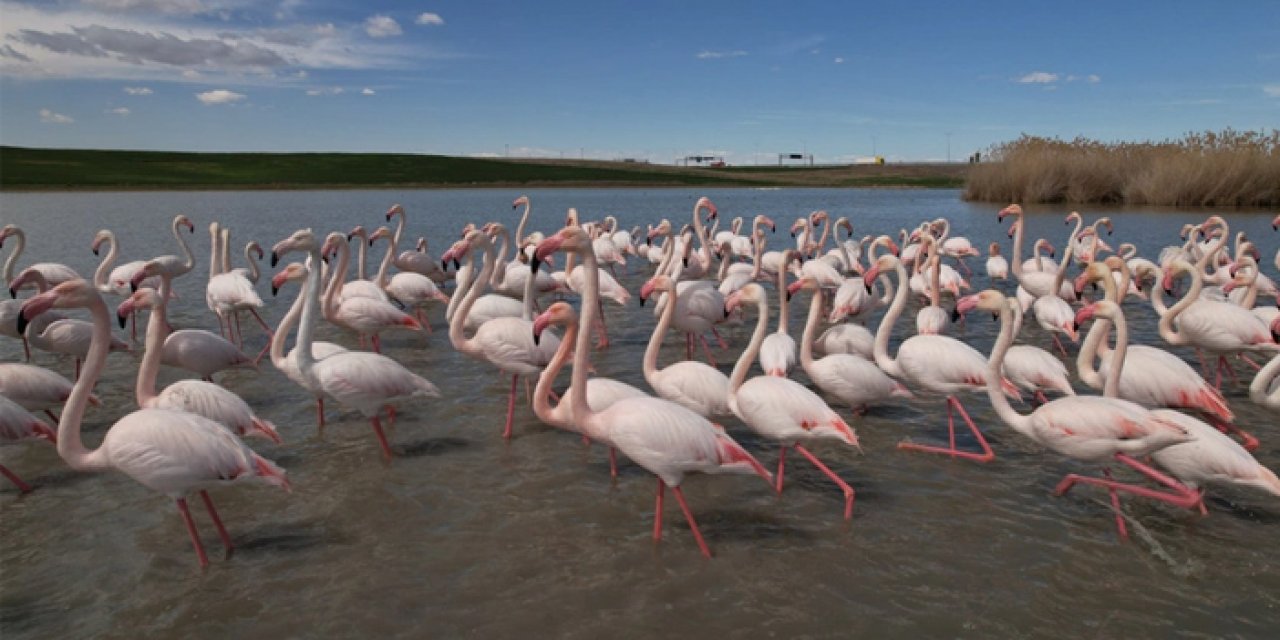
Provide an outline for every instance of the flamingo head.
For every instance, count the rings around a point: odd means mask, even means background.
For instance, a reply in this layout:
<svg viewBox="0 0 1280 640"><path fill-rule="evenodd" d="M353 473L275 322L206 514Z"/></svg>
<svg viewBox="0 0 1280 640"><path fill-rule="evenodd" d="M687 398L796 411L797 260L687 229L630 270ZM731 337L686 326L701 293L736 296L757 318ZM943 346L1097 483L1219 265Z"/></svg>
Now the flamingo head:
<svg viewBox="0 0 1280 640"><path fill-rule="evenodd" d="M763 299L764 291L760 285L755 283L748 283L748 284L731 294L725 303L725 314L731 314L745 303L750 302L757 302Z"/></svg>
<svg viewBox="0 0 1280 640"><path fill-rule="evenodd" d="M74 279L62 283L44 292L27 299L20 307L16 323L17 333L23 333L30 320L51 309L87 308L95 304L102 304L102 298L92 284L82 279Z"/></svg>
<svg viewBox="0 0 1280 640"><path fill-rule="evenodd" d="M126 326L128 318L141 309L154 309L160 305L160 299L158 294L154 289L146 288L134 292L131 296L125 299L117 308L117 315L119 324L122 329Z"/></svg>
<svg viewBox="0 0 1280 640"><path fill-rule="evenodd" d="M441 257L441 266L442 270L447 269L450 262L453 263L455 270L461 267L461 260L467 256L471 249L474 242L478 242L487 241L487 237L482 231L471 230L465 238L454 243Z"/></svg>
<svg viewBox="0 0 1280 640"><path fill-rule="evenodd" d="M174 217L173 226L176 227L186 227L191 235L194 233L194 223L185 215L180 214Z"/></svg>
<svg viewBox="0 0 1280 640"><path fill-rule="evenodd" d="M836 227L845 229L848 235L847 237L851 237L854 233L854 228L852 224L847 217L842 217L837 220Z"/></svg>
<svg viewBox="0 0 1280 640"><path fill-rule="evenodd" d="M152 260L145 263L142 267L135 271L129 282L131 291L134 292L138 291L143 281L151 277L168 277L168 273L165 268L163 263L158 260Z"/></svg>
<svg viewBox="0 0 1280 640"><path fill-rule="evenodd" d="M1095 283L1110 276L1110 270L1105 263L1098 262L1091 262L1075 279L1073 283L1077 298L1083 291L1085 285Z"/></svg>
<svg viewBox="0 0 1280 640"><path fill-rule="evenodd" d="M41 272L37 269L33 267L28 267L22 271L9 282L9 291L12 299L16 299L17 293L29 284L33 285L38 289L43 290L47 288L47 284Z"/></svg>
<svg viewBox="0 0 1280 640"><path fill-rule="evenodd" d="M885 255L878 258L863 274L864 285L868 293L871 293L873 285L883 271L896 268L899 263L898 258L893 255Z"/></svg>
<svg viewBox="0 0 1280 640"><path fill-rule="evenodd" d="M804 218L799 218L795 221L794 221L790 228L790 233L793 238L797 235L800 230L805 228L806 223Z"/></svg>
<svg viewBox="0 0 1280 640"><path fill-rule="evenodd" d="M1006 216L1011 215L1021 218L1023 211L1020 205L1016 204L1010 204L998 212L998 221L1002 221Z"/></svg>
<svg viewBox="0 0 1280 640"><path fill-rule="evenodd" d="M111 231L103 229L99 231L95 236L91 246L91 250L95 256L99 255L101 245L109 241L114 241L114 237Z"/></svg>
<svg viewBox="0 0 1280 640"><path fill-rule="evenodd" d="M951 313L951 320L953 323L959 321L970 311L977 307L980 294L974 294L961 297L956 300L956 304Z"/></svg>
<svg viewBox="0 0 1280 640"><path fill-rule="evenodd" d="M545 239L538 244L531 262L532 271L536 272L540 263L547 257L559 251L563 251L584 253L593 251L592 242L587 233L575 225L568 225L555 234Z"/></svg>
<svg viewBox="0 0 1280 640"><path fill-rule="evenodd" d="M247 251L256 254L258 260L262 260L265 254L264 251L257 241L250 241L247 245Z"/></svg>
<svg viewBox="0 0 1280 640"><path fill-rule="evenodd" d="M818 291L819 287L817 279L811 276L806 276L799 279L787 286L785 295L787 296L788 301L801 290Z"/></svg>
<svg viewBox="0 0 1280 640"><path fill-rule="evenodd" d="M321 247L320 253L323 259L327 259L335 254L342 248L347 247L346 241L349 236L345 236L338 232L332 232L326 238Z"/></svg>
<svg viewBox="0 0 1280 640"><path fill-rule="evenodd" d="M708 197L702 196L695 204L695 214L700 209L706 209L708 212L708 220L714 219L718 214L718 208Z"/></svg>
<svg viewBox="0 0 1280 640"><path fill-rule="evenodd" d="M347 234L346 239L348 241L355 237L359 237L363 240L368 238L368 233L362 225L357 225Z"/></svg>
<svg viewBox="0 0 1280 640"><path fill-rule="evenodd" d="M528 206L530 205L530 201L527 195L523 195L513 200L512 209L517 208L522 205Z"/></svg>
<svg viewBox="0 0 1280 640"><path fill-rule="evenodd" d="M1101 317L1105 319L1110 319L1114 317L1114 313L1116 309L1115 305L1109 301L1103 300L1085 306L1076 313L1073 324L1076 331L1087 322L1095 317Z"/></svg>
<svg viewBox="0 0 1280 640"><path fill-rule="evenodd" d="M771 233L776 233L776 224L772 219L762 214L756 216L755 220L756 224L763 225L767 225L770 229Z"/></svg>
<svg viewBox="0 0 1280 640"><path fill-rule="evenodd" d="M675 286L674 282L668 275L658 275L645 282L640 291L639 296L639 300L640 306L644 306L646 300L652 296L655 292L671 292Z"/></svg>
<svg viewBox="0 0 1280 640"><path fill-rule="evenodd" d="M404 216L405 212L402 206L398 203L392 205L385 214L385 219L389 222L395 215L399 215Z"/></svg>
<svg viewBox="0 0 1280 640"><path fill-rule="evenodd" d="M300 281L306 277L307 271L306 267L300 262L292 262L285 266L285 268L273 275L271 282L272 288L272 294L274 297L286 282Z"/></svg>
<svg viewBox="0 0 1280 640"><path fill-rule="evenodd" d="M20 234L21 230L14 224L8 224L1 228L0 229L0 248L2 248L4 239Z"/></svg>
<svg viewBox="0 0 1280 640"><path fill-rule="evenodd" d="M532 327L534 344L539 344L542 333L551 325L566 326L577 322L577 315L572 306L562 301L553 304L535 318Z"/></svg>
<svg viewBox="0 0 1280 640"><path fill-rule="evenodd" d="M273 246L270 264L273 268L277 266L281 257L292 252L309 252L317 249L315 234L309 229L299 229L285 239L278 242Z"/></svg>
<svg viewBox="0 0 1280 640"><path fill-rule="evenodd" d="M1001 255L1000 243L996 242L991 242L988 248L989 256L997 256Z"/></svg>
<svg viewBox="0 0 1280 640"><path fill-rule="evenodd" d="M376 240L385 238L389 239L393 238L393 233L387 226L379 226L368 238L368 242L369 246L372 246Z"/></svg>
<svg viewBox="0 0 1280 640"><path fill-rule="evenodd" d="M1272 221L1271 226L1273 227L1273 231L1280 230L1280 215L1277 215Z"/></svg>

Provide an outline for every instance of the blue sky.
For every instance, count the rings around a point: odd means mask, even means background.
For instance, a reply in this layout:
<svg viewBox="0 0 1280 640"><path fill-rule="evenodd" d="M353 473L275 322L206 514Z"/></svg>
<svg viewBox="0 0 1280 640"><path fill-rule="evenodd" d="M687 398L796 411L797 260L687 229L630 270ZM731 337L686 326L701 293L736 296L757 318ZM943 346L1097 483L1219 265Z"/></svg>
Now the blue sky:
<svg viewBox="0 0 1280 640"><path fill-rule="evenodd" d="M935 160L956 159L1021 134L1118 140L1160 139L1206 129L1280 127L1280 1L1197 2L803 2L478 2L339 2L328 0L0 0L0 143L23 146L211 151L359 151L595 158L635 157L663 163L687 154L720 154L733 164L773 163L777 153L808 151L820 162L839 162L876 152L893 160Z"/></svg>

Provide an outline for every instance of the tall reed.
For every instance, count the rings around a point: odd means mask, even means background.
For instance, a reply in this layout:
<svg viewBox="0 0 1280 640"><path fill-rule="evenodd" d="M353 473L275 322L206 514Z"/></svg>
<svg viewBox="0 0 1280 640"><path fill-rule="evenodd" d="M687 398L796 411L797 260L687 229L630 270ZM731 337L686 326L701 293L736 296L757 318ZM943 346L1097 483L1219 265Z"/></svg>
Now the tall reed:
<svg viewBox="0 0 1280 640"><path fill-rule="evenodd" d="M1244 132L1227 129L1220 132L1191 133L1176 141L1106 143L1079 137L1070 141L1025 135L1019 139L994 146L987 161L974 166L969 173L964 194L966 200L1009 202L1143 204L1177 206L1280 207L1280 129L1268 132Z"/></svg>

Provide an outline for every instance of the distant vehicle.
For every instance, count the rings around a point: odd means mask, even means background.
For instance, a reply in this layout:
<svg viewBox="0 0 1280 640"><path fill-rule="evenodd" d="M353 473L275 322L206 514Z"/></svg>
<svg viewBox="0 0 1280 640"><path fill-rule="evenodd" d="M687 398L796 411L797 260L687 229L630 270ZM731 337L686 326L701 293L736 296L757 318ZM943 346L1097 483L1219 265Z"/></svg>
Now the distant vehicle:
<svg viewBox="0 0 1280 640"><path fill-rule="evenodd" d="M722 168L726 166L725 162L721 160L710 162L709 167L714 168Z"/></svg>
<svg viewBox="0 0 1280 640"><path fill-rule="evenodd" d="M884 157L880 156L873 156L871 157L859 157L854 159L853 164L858 165L884 165L885 163Z"/></svg>

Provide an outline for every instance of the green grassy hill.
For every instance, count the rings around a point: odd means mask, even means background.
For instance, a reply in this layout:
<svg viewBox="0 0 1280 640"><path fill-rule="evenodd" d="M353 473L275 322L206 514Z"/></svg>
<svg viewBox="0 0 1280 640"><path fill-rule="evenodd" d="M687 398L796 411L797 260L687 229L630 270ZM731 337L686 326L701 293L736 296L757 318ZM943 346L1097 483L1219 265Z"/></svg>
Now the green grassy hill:
<svg viewBox="0 0 1280 640"><path fill-rule="evenodd" d="M82 189L131 189L352 188L394 186L451 187L522 185L533 186L879 186L962 187L966 165L904 165L832 167L762 167L690 168L629 162L484 159L428 155L335 153L207 153L42 149L0 146L0 189L43 190Z"/></svg>

